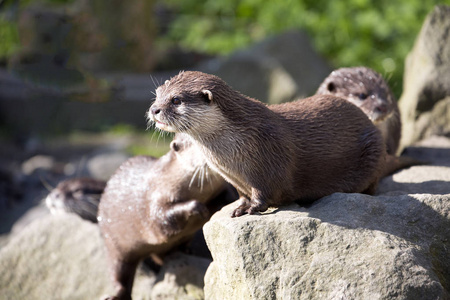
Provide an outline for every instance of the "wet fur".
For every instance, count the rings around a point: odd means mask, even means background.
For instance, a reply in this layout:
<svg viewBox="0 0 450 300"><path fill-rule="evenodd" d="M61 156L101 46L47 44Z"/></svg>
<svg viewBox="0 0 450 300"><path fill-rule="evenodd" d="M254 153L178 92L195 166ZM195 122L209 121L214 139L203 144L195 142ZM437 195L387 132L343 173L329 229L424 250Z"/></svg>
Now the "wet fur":
<svg viewBox="0 0 450 300"><path fill-rule="evenodd" d="M277 206L292 203L293 201L308 202L335 192L374 192L384 164L385 152L381 134L361 110L343 99L334 96L322 95L279 105L268 106L254 99L245 96L234 90L218 77L198 72L182 72L156 90L157 97L148 114L150 120L156 123L161 129L189 134L198 144L206 156L209 166L220 174L237 189L241 197L241 205L234 211L233 216L266 210L269 205ZM174 98L183 100L177 105L172 103Z"/></svg>

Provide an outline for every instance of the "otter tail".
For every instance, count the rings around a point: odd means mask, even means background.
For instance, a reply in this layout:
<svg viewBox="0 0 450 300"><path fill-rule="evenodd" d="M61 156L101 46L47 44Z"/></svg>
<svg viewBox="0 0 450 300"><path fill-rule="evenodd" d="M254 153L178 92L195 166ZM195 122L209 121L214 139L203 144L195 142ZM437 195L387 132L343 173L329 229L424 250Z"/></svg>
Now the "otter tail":
<svg viewBox="0 0 450 300"><path fill-rule="evenodd" d="M415 159L411 157L405 156L400 156L400 157L387 154L386 158L386 162L385 167L383 171L382 176L383 177L390 175L404 168L406 168L417 165L423 165L427 164L426 162Z"/></svg>

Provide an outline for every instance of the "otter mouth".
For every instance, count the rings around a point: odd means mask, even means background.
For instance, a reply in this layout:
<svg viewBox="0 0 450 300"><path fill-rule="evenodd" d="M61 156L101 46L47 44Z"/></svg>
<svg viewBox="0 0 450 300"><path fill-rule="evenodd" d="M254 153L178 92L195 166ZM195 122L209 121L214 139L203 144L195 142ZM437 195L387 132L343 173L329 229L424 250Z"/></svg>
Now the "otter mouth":
<svg viewBox="0 0 450 300"><path fill-rule="evenodd" d="M387 118L391 116L392 112L386 113L379 113L375 112L370 115L369 118L374 124L378 124L382 122L387 119Z"/></svg>
<svg viewBox="0 0 450 300"><path fill-rule="evenodd" d="M169 125L156 119L154 121L157 127L158 125L162 126L167 126Z"/></svg>
<svg viewBox="0 0 450 300"><path fill-rule="evenodd" d="M169 132L177 132L177 130L171 125L167 123L165 123L155 118L153 118L153 121L155 125L155 127L161 130Z"/></svg>

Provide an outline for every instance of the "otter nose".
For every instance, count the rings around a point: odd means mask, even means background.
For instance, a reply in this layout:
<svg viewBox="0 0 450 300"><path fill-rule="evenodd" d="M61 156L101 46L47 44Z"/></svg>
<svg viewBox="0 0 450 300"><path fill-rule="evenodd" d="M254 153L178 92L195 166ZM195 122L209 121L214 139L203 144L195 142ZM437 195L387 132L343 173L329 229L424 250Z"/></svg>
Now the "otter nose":
<svg viewBox="0 0 450 300"><path fill-rule="evenodd" d="M376 112L380 113L384 113L383 114L387 112L388 108L386 104L382 103L384 104L380 104L375 108Z"/></svg>
<svg viewBox="0 0 450 300"><path fill-rule="evenodd" d="M154 116L155 115L159 114L161 110L159 110L161 109L157 107L153 107L151 108L151 112Z"/></svg>

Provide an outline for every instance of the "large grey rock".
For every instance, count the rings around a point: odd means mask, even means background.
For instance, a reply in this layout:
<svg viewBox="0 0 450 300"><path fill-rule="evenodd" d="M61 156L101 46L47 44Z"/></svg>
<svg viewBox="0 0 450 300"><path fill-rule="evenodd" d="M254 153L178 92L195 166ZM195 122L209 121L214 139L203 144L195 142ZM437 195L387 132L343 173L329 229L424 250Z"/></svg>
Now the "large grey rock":
<svg viewBox="0 0 450 300"><path fill-rule="evenodd" d="M419 140L435 135L450 136L450 96L449 96L437 102L431 110L423 113L419 116L415 124L415 134ZM449 72L449 81L450 79L450 70ZM450 90L447 94L450 95ZM450 83L448 87L450 88Z"/></svg>
<svg viewBox="0 0 450 300"><path fill-rule="evenodd" d="M450 295L450 258L447 253L450 246L449 217L450 195L436 196L425 194L372 197L359 194L334 194L319 201L307 209L294 205L261 215L230 218L233 205L226 207L205 225L205 236L214 259L205 276L205 294L207 299L396 299L447 299Z"/></svg>
<svg viewBox="0 0 450 300"><path fill-rule="evenodd" d="M376 196L337 193L319 200L309 207L294 205L270 210L264 214L230 218L235 203L227 206L213 216L204 228L205 238L214 259L205 276L205 299L409 299L450 299L450 139L443 137L433 137L407 149L407 154L412 157L428 161L430 165L414 166L382 179Z"/></svg>
<svg viewBox="0 0 450 300"><path fill-rule="evenodd" d="M448 33L450 29L450 6L439 5L435 7L433 11L429 14L416 40L414 47L407 57L405 63L405 68L403 89L403 93L399 101L399 106L402 116L403 127L402 138L402 145L407 146L425 137L423 126L431 127L435 126L433 118L428 118L429 125L425 122L421 121L421 129L417 131L416 122L421 113L432 111L437 102L450 95L450 37ZM449 123L450 119L447 112L446 118L446 122ZM448 100L445 105L448 107ZM434 132L435 135L440 132Z"/></svg>
<svg viewBox="0 0 450 300"><path fill-rule="evenodd" d="M0 268L4 271L0 272L0 293L3 299L96 299L112 288L109 284L109 280L104 250L100 238L98 227L91 223L83 221L79 217L69 215L62 218L50 216L32 223L11 240L0 252Z"/></svg>
<svg viewBox="0 0 450 300"><path fill-rule="evenodd" d="M51 300L68 299L98 299L113 292L104 245L97 225L83 220L75 215L68 214L61 216L47 216L35 221L12 236L7 244L0 251L0 299L14 300L19 299ZM157 275L146 267L139 268L135 280L133 290L133 300L151 299L203 299L203 276L209 264L210 260L177 253L165 259L165 264Z"/></svg>
<svg viewBox="0 0 450 300"><path fill-rule="evenodd" d="M177 252L165 259L165 263L158 275L157 282L154 286L151 293L151 300L168 299L200 300L205 298L203 290L204 282L204 275L211 261L210 259L192 256L191 256Z"/></svg>
<svg viewBox="0 0 450 300"><path fill-rule="evenodd" d="M223 79L235 89L249 96L270 104L288 101L298 97L304 97L314 94L321 82L332 71L324 59L317 54L305 33L298 31L290 31L267 39L245 50L238 51L230 56L225 58L215 59L199 66L199 70L217 75Z"/></svg>

